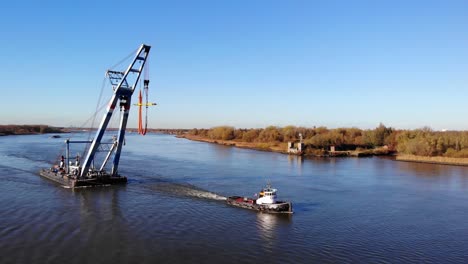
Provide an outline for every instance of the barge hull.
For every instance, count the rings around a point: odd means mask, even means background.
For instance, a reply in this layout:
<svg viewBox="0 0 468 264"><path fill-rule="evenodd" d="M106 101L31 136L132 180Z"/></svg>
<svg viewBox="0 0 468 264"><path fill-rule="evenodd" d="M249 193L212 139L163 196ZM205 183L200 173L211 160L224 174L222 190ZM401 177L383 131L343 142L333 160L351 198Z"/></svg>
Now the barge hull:
<svg viewBox="0 0 468 264"><path fill-rule="evenodd" d="M123 176L112 177L108 175L100 176L102 177L84 178L85 179L78 178L77 180L76 176L67 174L62 174L59 172L55 172L45 169L43 169L38 173L43 177L60 184L67 187L72 188L79 188L99 186L106 186L118 184L127 184L127 178Z"/></svg>

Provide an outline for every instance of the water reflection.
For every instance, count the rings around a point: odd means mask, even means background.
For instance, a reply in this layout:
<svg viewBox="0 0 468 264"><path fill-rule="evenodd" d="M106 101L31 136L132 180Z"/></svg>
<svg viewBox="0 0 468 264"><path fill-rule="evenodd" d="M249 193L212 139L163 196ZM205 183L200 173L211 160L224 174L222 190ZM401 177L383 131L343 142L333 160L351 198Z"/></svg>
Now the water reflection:
<svg viewBox="0 0 468 264"><path fill-rule="evenodd" d="M288 163L290 170L292 170L296 171L296 167L298 175L302 175L302 169L304 158L303 156L292 155L288 155L287 157Z"/></svg>
<svg viewBox="0 0 468 264"><path fill-rule="evenodd" d="M80 208L80 218L81 224L85 225L89 222L93 223L97 220L100 221L111 221L117 218L122 218L122 212L119 203L119 190L126 187L124 186L117 186L113 187L104 187L102 188L98 187L91 189L72 189L73 194L79 198Z"/></svg>
<svg viewBox="0 0 468 264"><path fill-rule="evenodd" d="M399 171L405 175L410 177L412 176L417 177L420 185L424 183L431 184L437 184L438 187L441 188L453 190L468 190L468 168L461 166L455 166L435 164L420 163L408 162L394 162Z"/></svg>
<svg viewBox="0 0 468 264"><path fill-rule="evenodd" d="M398 169L418 176L422 176L441 177L459 175L468 176L468 171L466 167L456 166L443 165L433 164L422 163L408 162L403 162L399 161L401 162L396 162Z"/></svg>
<svg viewBox="0 0 468 264"><path fill-rule="evenodd" d="M277 236L279 230L282 225L289 225L291 217L291 215L279 214L257 213L257 226L259 229L259 234L261 238L263 243L262 243L265 249L270 252L277 248L277 242L280 240Z"/></svg>
<svg viewBox="0 0 468 264"><path fill-rule="evenodd" d="M226 159L230 159L232 156L233 147L229 146L221 145L217 144L213 144L212 149L214 152L217 158Z"/></svg>

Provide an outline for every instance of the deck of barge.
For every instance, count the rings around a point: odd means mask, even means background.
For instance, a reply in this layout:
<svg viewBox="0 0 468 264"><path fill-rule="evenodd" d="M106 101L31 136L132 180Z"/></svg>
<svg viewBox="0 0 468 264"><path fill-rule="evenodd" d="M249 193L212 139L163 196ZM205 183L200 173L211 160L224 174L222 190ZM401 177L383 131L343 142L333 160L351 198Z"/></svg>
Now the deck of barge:
<svg viewBox="0 0 468 264"><path fill-rule="evenodd" d="M60 172L55 172L47 169L43 169L38 173L43 177L67 187L72 188L78 188L100 186L106 186L118 184L126 184L128 179L124 176L111 176L107 174L102 174L98 176L91 177L85 178L78 178L74 175L72 175Z"/></svg>

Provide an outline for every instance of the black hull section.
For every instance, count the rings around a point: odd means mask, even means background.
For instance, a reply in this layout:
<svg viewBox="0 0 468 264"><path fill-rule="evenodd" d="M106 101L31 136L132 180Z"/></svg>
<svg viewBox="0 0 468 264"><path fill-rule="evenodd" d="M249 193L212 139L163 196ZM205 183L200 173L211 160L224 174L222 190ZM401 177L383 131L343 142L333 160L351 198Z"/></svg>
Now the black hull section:
<svg viewBox="0 0 468 264"><path fill-rule="evenodd" d="M108 175L104 175L99 177L88 178L82 179L78 179L73 175L57 173L46 169L43 169L38 173L43 177L60 184L69 188L81 188L99 186L108 186L118 184L127 184L127 178L123 176L112 177Z"/></svg>
<svg viewBox="0 0 468 264"><path fill-rule="evenodd" d="M252 210L268 213L286 213L291 214L293 213L292 209L292 205L291 202L285 202L279 201L274 204L263 205L259 205L254 202L256 201L249 198L248 198L237 196L231 196L226 199L227 204L234 206Z"/></svg>

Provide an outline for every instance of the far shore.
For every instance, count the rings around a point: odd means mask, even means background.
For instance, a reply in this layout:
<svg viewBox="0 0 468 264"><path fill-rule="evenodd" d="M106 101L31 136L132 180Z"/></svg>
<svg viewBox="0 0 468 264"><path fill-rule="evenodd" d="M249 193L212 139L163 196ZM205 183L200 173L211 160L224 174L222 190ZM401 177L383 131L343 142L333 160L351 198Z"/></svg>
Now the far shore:
<svg viewBox="0 0 468 264"><path fill-rule="evenodd" d="M66 132L63 128L47 126L48 125L0 125L0 136L17 135L33 135L40 134L61 133L66 133Z"/></svg>
<svg viewBox="0 0 468 264"><path fill-rule="evenodd" d="M280 144L276 146L272 146L266 147L261 144L262 143L246 142L241 142L230 140L216 140L194 135L186 134L182 134L175 136L179 138L184 138L190 140L216 144L241 148L252 149L256 150L274 152L287 154L288 153L284 150L286 149L286 144Z"/></svg>
<svg viewBox="0 0 468 264"><path fill-rule="evenodd" d="M380 152L375 152L372 150L362 151L336 151L325 156L313 155L305 155L303 156L320 157L357 157L380 156L394 156L396 161L414 162L447 165L468 166L468 158L453 158L437 156L435 157L420 156L403 154L391 153L383 154ZM285 154L289 154L286 150L286 144L282 143L275 146L270 146L266 147L260 143L250 142L239 142L231 140L216 140L188 134L180 134L182 135L177 135L177 137L195 141L210 143L241 148L280 153Z"/></svg>
<svg viewBox="0 0 468 264"><path fill-rule="evenodd" d="M291 154L286 151L287 147L287 143L268 144L264 143L252 142L242 142L231 140L217 140L195 135L185 134L181 134L176 137L197 141L235 147L242 148L258 150L263 151L273 152L287 154ZM302 156L321 157L357 157L380 156L385 155L392 156L391 152L386 151L384 148L378 148L376 149L360 150L338 151L328 152L325 154L318 155L314 154L302 154Z"/></svg>

